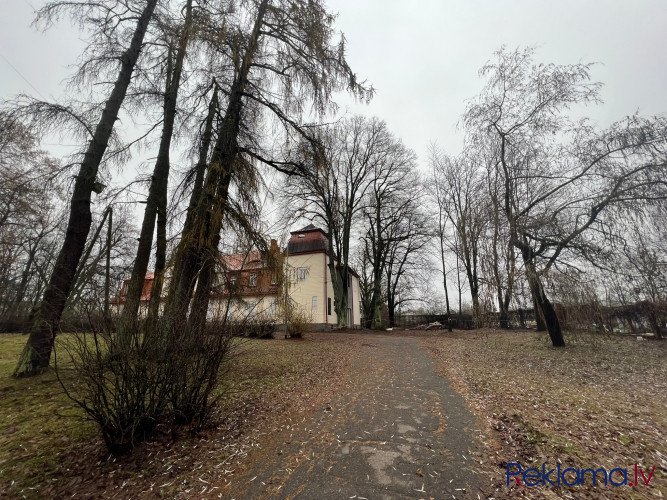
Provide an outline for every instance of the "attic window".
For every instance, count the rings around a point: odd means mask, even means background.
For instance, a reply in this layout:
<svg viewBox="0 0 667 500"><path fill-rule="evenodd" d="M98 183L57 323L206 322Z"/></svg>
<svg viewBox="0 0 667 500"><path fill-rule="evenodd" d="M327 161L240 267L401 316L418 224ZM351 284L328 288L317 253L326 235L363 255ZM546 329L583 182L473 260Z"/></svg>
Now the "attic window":
<svg viewBox="0 0 667 500"><path fill-rule="evenodd" d="M305 238L305 234L300 234L299 233L298 238L302 239L300 238Z"/></svg>

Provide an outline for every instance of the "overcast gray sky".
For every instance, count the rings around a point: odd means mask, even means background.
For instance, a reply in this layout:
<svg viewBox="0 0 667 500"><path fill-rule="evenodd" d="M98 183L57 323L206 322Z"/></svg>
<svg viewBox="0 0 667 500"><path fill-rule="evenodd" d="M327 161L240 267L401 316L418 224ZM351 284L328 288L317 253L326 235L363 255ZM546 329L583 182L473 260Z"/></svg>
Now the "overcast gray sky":
<svg viewBox="0 0 667 500"><path fill-rule="evenodd" d="M436 140L453 154L460 148L461 138L455 127L465 107L465 100L474 96L482 86L477 71L501 45L516 46L537 45L539 61L560 63L601 62L593 71L593 79L606 83L603 90L604 106L589 113L602 127L637 110L644 114L667 112L667 0L549 0L422 0L409 2L404 0L328 0L329 9L339 14L338 27L347 37L349 62L360 77L366 78L377 88L377 95L369 106L351 105L350 112L360 112L386 119L391 130L423 158L430 141ZM47 99L60 94L63 80L69 73L68 65L75 63L79 50L76 30L66 21L44 34L30 28L34 8L45 2L41 0L0 0L0 98L8 98L19 92L40 93Z"/></svg>

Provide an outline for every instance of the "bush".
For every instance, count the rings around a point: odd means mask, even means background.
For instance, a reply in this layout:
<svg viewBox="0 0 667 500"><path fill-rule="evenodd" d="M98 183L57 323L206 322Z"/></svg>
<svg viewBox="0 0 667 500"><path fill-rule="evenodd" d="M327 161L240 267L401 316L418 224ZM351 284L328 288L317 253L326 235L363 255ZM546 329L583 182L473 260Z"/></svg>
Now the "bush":
<svg viewBox="0 0 667 500"><path fill-rule="evenodd" d="M311 313L301 308L295 304L291 304L287 309L285 316L285 327L288 335L293 338L302 338L304 333L306 333L312 330L312 317Z"/></svg>
<svg viewBox="0 0 667 500"><path fill-rule="evenodd" d="M221 365L231 346L231 332L219 326L205 328L199 335L193 335L187 328L167 330L159 321L148 333L140 334L137 329L123 332L70 335L59 349L64 352L67 363L58 363L62 352L55 353L56 372L66 395L86 412L99 426L107 449L115 455L126 454L142 441L152 436L160 422L167 425L195 423L200 426L206 422L220 396L212 397L217 384ZM62 376L66 370L74 373Z"/></svg>
<svg viewBox="0 0 667 500"><path fill-rule="evenodd" d="M56 372L66 395L86 412L99 426L107 449L115 455L122 455L132 450L137 443L152 435L158 422L168 417L169 371L162 348L151 345L144 345L135 337L127 348L121 349L112 335L94 334L70 335L58 350L63 349L68 359L64 369L59 359L61 353L54 351ZM70 376L61 376L65 370L75 372Z"/></svg>
<svg viewBox="0 0 667 500"><path fill-rule="evenodd" d="M213 397L213 392L217 385L221 366L230 350L233 336L233 329L229 329L222 325L207 325L202 333L198 335L188 334L180 337L178 341L168 349L171 353L169 357L172 370L170 389L170 400L175 424L190 424L195 423L199 426L203 425L209 418L212 410L222 394Z"/></svg>
<svg viewBox="0 0 667 500"><path fill-rule="evenodd" d="M247 337L251 338L268 339L273 339L274 335L277 330L277 325L273 320L263 317L258 317L252 319L245 323L243 329Z"/></svg>

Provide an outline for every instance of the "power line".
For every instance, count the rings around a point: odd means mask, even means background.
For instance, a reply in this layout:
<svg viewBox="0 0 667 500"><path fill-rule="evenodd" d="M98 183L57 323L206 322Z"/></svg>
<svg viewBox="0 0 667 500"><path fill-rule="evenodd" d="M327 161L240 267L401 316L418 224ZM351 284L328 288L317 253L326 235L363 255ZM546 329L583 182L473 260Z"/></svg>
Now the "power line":
<svg viewBox="0 0 667 500"><path fill-rule="evenodd" d="M18 75L41 97L45 101L47 100L46 99L36 87L17 69L0 51L0 56Z"/></svg>

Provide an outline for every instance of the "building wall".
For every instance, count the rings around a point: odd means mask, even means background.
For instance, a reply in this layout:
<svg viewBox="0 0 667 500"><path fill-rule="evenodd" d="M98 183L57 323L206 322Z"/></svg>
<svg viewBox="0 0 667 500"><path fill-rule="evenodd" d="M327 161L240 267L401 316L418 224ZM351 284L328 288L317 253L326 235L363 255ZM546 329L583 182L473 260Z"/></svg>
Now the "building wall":
<svg viewBox="0 0 667 500"><path fill-rule="evenodd" d="M327 324L332 322L332 317L327 317L325 291L327 277L325 256L323 252L305 254L289 255L286 260L286 278L288 282L288 294L293 302L300 305L303 310L311 314L311 322L317 324ZM305 279L299 274L305 269ZM335 324L335 315L333 320Z"/></svg>
<svg viewBox="0 0 667 500"><path fill-rule="evenodd" d="M286 260L286 277L290 283L288 292L292 301L300 305L302 309L311 314L311 320L313 324L325 326L336 326L337 317L334 307L334 291L329 272L326 252L319 252L289 255ZM224 293L217 293L212 296L209 303L208 318L213 319L226 317L234 321L243 321L257 317L267 318L282 324L282 319L278 317L279 308L277 302L276 288L270 285L271 274L257 270L258 276L257 294L252 294L247 286L242 287L243 292L240 297L230 301ZM353 313L353 326L359 327L361 314L358 277L352 276L352 284L350 290L350 301ZM142 300L139 313L140 317L146 316L148 301ZM121 314L123 303L119 301L111 305L115 314ZM305 279L300 280L298 275L299 269L306 269ZM244 281L246 270L239 273L239 280ZM168 288L168 277L163 288L163 294ZM331 300L331 314L328 314L328 305ZM164 298L161 305L161 313L164 306Z"/></svg>
<svg viewBox="0 0 667 500"><path fill-rule="evenodd" d="M287 266L290 282L289 294L291 299L312 313L312 323L335 326L337 322L337 317L334 307L334 291L328 267L327 255L323 252L305 254L289 255L287 259ZM360 307L359 282L357 277L352 276L349 299L352 310L353 322L351 326L360 326ZM297 275L299 267L309 269L305 281L299 281ZM317 309L313 308L313 297L317 297ZM328 314L328 304L331 299L331 315Z"/></svg>
<svg viewBox="0 0 667 500"><path fill-rule="evenodd" d="M222 319L227 315L227 318L239 322L260 318L272 321L280 321L276 313L278 309L275 295L251 296L246 295L242 297L230 300L227 296L219 295L211 298L207 314L209 320Z"/></svg>

